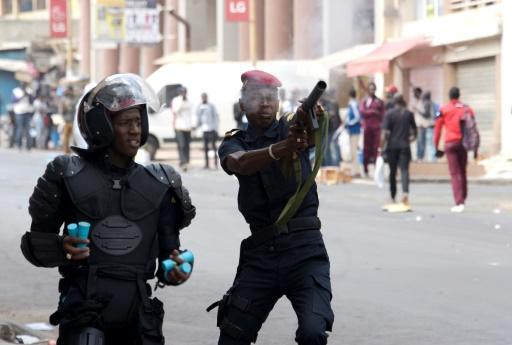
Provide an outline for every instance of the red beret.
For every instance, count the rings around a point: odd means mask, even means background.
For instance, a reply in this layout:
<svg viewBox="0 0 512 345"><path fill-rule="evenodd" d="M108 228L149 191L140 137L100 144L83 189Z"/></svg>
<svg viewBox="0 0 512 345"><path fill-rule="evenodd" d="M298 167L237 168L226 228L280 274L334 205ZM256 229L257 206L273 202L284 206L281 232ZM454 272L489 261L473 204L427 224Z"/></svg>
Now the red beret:
<svg viewBox="0 0 512 345"><path fill-rule="evenodd" d="M391 93L393 94L398 92L398 88L393 84L391 84L387 86L386 91L387 93Z"/></svg>
<svg viewBox="0 0 512 345"><path fill-rule="evenodd" d="M283 84L274 76L266 72L259 70L252 70L246 72L241 75L241 80L243 84L243 88L249 85L253 86L274 87L279 87Z"/></svg>

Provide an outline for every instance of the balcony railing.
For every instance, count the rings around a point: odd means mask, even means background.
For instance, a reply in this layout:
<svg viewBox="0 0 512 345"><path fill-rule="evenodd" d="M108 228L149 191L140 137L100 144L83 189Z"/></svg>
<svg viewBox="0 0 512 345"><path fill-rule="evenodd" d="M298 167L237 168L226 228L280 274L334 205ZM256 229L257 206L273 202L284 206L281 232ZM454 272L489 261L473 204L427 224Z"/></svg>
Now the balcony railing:
<svg viewBox="0 0 512 345"><path fill-rule="evenodd" d="M501 2L501 0L448 0L447 2L448 8L448 12L452 13L480 8L493 5Z"/></svg>

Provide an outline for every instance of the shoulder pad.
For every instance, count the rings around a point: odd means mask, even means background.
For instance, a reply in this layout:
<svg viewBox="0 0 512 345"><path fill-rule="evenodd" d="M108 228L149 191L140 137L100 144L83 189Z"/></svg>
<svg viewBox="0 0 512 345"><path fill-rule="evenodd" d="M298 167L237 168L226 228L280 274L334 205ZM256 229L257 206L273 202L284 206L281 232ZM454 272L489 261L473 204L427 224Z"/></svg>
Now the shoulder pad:
<svg viewBox="0 0 512 345"><path fill-rule="evenodd" d="M159 181L169 186L174 192L181 206L182 212L182 219L179 221L178 230L190 225L191 221L196 216L196 209L192 202L187 189L182 185L181 176L175 169L168 165L156 163L152 163L144 168Z"/></svg>
<svg viewBox="0 0 512 345"><path fill-rule="evenodd" d="M233 129L231 130L226 132L224 136L225 139L228 138L235 136L239 133L243 131L240 129Z"/></svg>
<svg viewBox="0 0 512 345"><path fill-rule="evenodd" d="M85 163L81 157L73 155L74 156L64 155L59 155L49 164L58 175L63 176L69 177L74 175L81 171L85 167Z"/></svg>
<svg viewBox="0 0 512 345"><path fill-rule="evenodd" d="M145 169L155 178L160 182L169 186L170 187L175 188L181 186L181 177L177 171L169 165L161 164L157 163L153 163L146 166L145 165Z"/></svg>

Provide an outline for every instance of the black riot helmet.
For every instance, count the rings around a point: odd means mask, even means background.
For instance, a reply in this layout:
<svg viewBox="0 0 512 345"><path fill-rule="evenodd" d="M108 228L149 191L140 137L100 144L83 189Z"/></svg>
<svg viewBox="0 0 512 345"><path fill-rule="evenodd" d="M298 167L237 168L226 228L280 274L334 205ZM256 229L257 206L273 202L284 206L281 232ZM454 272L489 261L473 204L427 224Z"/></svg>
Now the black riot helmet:
<svg viewBox="0 0 512 345"><path fill-rule="evenodd" d="M152 89L140 76L128 73L126 74L116 74L109 76L104 79L95 87L84 96L78 108L78 115L77 117L79 130L88 145L88 150L92 151L108 147L113 141L114 132L111 121L111 113L123 111L133 108L139 108L141 116L141 146L146 142L149 130L148 117L148 107L152 108L156 112L160 106L156 95Z"/></svg>

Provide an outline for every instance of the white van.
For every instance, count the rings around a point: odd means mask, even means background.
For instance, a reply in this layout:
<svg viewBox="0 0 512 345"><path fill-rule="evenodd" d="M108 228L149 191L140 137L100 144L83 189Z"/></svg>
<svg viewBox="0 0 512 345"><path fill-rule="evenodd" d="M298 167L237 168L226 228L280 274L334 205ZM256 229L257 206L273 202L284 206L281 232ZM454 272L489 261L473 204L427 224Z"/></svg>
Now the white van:
<svg viewBox="0 0 512 345"><path fill-rule="evenodd" d="M175 139L175 133L172 124L172 113L170 107L173 98L177 96L183 87L181 84L170 84L161 88L157 94L161 105L160 111L154 112L150 110L148 115L149 125L149 131L148 138L144 147L149 153L151 160L154 160L157 151L163 144L171 142Z"/></svg>

